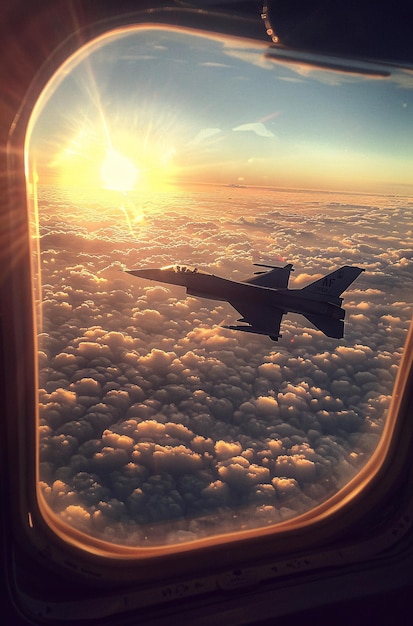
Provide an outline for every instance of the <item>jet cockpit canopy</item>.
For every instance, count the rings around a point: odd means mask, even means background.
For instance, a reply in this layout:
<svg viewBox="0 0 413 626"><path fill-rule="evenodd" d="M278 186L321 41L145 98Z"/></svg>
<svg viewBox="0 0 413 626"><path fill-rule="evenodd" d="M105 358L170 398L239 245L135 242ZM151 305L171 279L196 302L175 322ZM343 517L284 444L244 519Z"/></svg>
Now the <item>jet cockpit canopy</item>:
<svg viewBox="0 0 413 626"><path fill-rule="evenodd" d="M197 267L192 267L185 265L175 264L177 265L172 265L163 267L160 269L165 270L172 270L176 272L177 273L200 273Z"/></svg>

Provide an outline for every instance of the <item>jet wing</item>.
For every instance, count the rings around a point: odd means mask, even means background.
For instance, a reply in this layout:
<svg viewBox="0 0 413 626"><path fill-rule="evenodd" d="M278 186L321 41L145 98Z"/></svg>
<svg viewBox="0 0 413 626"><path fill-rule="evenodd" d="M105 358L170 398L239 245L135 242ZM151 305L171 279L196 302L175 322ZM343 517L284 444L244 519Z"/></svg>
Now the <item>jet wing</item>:
<svg viewBox="0 0 413 626"><path fill-rule="evenodd" d="M229 326L229 328L236 330L243 330L247 332L252 332L269 335L272 339L277 340L280 336L280 327L282 318L284 313L281 309L259 305L255 305L244 301L229 300L229 303L243 316L239 321L248 323L251 326Z"/></svg>

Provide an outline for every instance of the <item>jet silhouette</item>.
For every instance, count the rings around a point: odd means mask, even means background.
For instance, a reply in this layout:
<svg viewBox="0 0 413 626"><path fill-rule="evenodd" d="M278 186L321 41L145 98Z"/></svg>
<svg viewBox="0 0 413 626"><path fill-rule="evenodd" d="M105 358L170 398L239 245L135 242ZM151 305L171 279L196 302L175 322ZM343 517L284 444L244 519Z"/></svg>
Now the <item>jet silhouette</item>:
<svg viewBox="0 0 413 626"><path fill-rule="evenodd" d="M242 316L238 321L246 324L225 326L233 330L267 335L276 342L281 336L280 327L283 315L290 312L302 314L318 329L329 337L342 338L344 334L344 325L345 311L341 306L343 300L340 296L359 275L364 270L354 266L344 266L301 289L288 289L288 284L293 265L289 264L282 267L256 263L255 266L269 268L269 271L256 271L254 276L243 281L235 281L184 266L177 265L164 268L148 269L126 270L129 274L154 281L185 286L187 294L198 297L229 302Z"/></svg>

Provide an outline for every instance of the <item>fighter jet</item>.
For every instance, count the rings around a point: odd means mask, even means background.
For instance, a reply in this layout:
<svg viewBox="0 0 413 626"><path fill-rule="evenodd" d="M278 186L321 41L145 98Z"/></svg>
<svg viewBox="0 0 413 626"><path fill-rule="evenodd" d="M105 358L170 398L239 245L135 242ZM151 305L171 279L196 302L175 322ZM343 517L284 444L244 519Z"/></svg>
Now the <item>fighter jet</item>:
<svg viewBox="0 0 413 626"><path fill-rule="evenodd" d="M197 297L229 302L242 316L238 321L245 324L224 326L232 330L267 335L275 342L282 337L280 330L283 315L290 312L304 315L313 325L327 336L334 338L342 338L344 334L344 325L345 311L341 306L343 300L340 296L359 275L364 270L354 266L344 266L300 289L289 289L288 285L291 272L293 268L292 264L288 264L283 267L257 263L254 266L267 268L267 271L258 271L251 277L243 281L235 281L179 265L156 269L144 269L126 270L129 274L154 281L185 286L187 294Z"/></svg>

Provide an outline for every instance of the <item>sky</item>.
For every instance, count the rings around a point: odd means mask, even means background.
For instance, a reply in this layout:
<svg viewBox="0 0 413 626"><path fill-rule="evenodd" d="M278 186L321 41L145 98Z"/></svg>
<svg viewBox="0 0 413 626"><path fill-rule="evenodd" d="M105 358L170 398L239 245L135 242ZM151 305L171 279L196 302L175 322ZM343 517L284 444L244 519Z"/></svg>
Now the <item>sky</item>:
<svg viewBox="0 0 413 626"><path fill-rule="evenodd" d="M229 39L220 40L183 32L140 29L109 39L68 61L49 84L34 111L26 143L34 232L41 289L38 293L39 400L39 498L66 527L111 544L136 548L182 544L242 530L270 529L312 510L332 497L366 465L379 444L412 311L412 99L413 75L398 69L388 79L318 70L311 66L270 60L254 45ZM240 316L229 304L187 296L181 287L152 283L127 274L124 270L177 264L187 265L240 281L253 275L253 263L294 264L290 287L298 289L343 265L357 265L365 270L345 293L345 337L330 340L298 314L283 317L280 341L224 328Z"/></svg>
<svg viewBox="0 0 413 626"><path fill-rule="evenodd" d="M268 58L266 47L232 39L215 39L179 30L137 29L102 40L69 60L51 81L33 116L33 130L29 138L31 160L41 182L58 182L64 186L88 185L96 188L146 191L170 184L214 183L409 194L412 190L413 136L413 74L407 70L393 70L389 78L323 70L307 64L293 63Z"/></svg>

